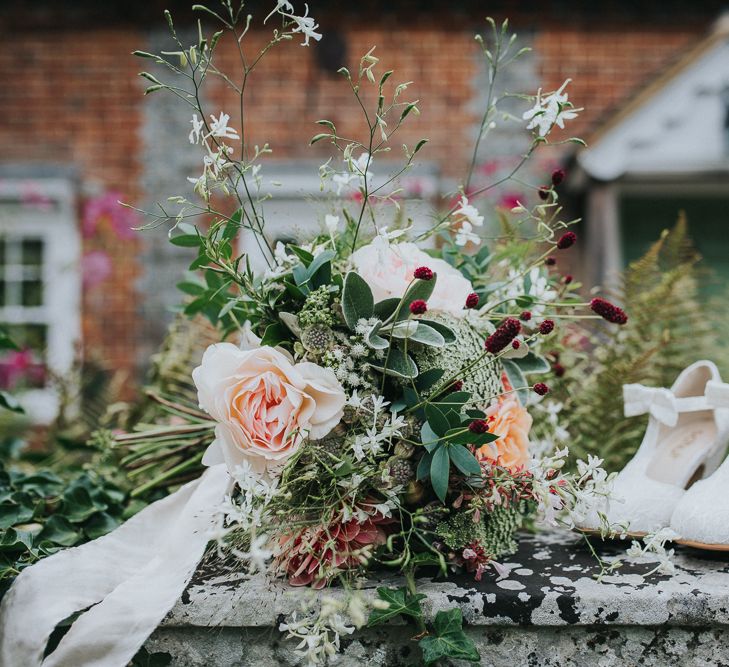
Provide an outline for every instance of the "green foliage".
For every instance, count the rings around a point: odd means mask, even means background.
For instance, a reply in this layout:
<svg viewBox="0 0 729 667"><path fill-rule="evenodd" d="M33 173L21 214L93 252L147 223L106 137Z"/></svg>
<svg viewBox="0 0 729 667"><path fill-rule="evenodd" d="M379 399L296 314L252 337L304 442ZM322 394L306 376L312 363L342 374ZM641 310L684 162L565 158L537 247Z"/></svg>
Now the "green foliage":
<svg viewBox="0 0 729 667"><path fill-rule="evenodd" d="M423 653L423 658L425 665L431 665L441 659L456 659L476 662L480 662L480 655L473 641L467 637L463 629L463 621L461 608L454 608L446 611L440 611L436 614L433 624L433 632L419 640L419 645Z"/></svg>
<svg viewBox="0 0 729 667"><path fill-rule="evenodd" d="M423 613L419 602L427 597L425 594L411 594L406 587L395 589L384 587L378 587L377 592L378 598L389 605L384 609L374 608L369 616L368 623L370 627L387 622L400 615L415 619L422 618Z"/></svg>
<svg viewBox="0 0 729 667"><path fill-rule="evenodd" d="M647 417L625 419L623 415L622 384L637 383L669 388L682 369L699 358L715 358L714 340L716 333L698 294L699 269L697 264L700 259L687 235L686 221L681 218L673 229L665 232L643 257L630 265L623 274L617 300L624 304L630 319L625 327L602 326L589 334L597 349L590 360L567 359L571 381L553 384L554 396L565 403L563 417L571 435L570 450L575 458L585 458L588 453L605 459L606 470L620 470L633 455L642 440Z"/></svg>
<svg viewBox="0 0 729 667"><path fill-rule="evenodd" d="M350 272L345 276L342 298L342 308L345 321L350 330L354 331L358 321L361 319L369 319L374 314L374 299L369 285L355 272Z"/></svg>
<svg viewBox="0 0 729 667"><path fill-rule="evenodd" d="M478 521L474 521L474 513L459 512L451 514L448 518L437 525L436 532L449 548L456 550L462 549L476 542L482 546L486 553L495 558L514 553L516 546L514 538L517 529L521 527L523 518L527 511L526 507L517 504L506 507L497 507L487 513L482 513Z"/></svg>
<svg viewBox="0 0 729 667"><path fill-rule="evenodd" d="M65 547L75 546L104 535L114 529L136 509L128 505L127 495L115 485L93 473L84 473L67 482L59 476L49 471L25 473L8 471L0 466L0 593L4 593L11 580L26 566Z"/></svg>

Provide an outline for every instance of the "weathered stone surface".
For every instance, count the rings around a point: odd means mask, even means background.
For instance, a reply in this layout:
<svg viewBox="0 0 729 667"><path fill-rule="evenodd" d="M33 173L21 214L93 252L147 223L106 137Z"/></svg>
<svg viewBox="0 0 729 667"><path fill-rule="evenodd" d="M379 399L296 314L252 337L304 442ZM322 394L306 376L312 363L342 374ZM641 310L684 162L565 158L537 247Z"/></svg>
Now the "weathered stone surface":
<svg viewBox="0 0 729 667"><path fill-rule="evenodd" d="M628 665L729 665L729 558L679 548L675 557L676 573L672 576L650 574L653 564L629 564L600 584L593 578L600 568L582 539L569 533L546 533L536 536L522 536L518 553L507 561L511 575L502 580L486 576L480 583L461 575L448 582L422 580L418 588L428 596L423 605L429 615L460 604L468 626L467 631L480 649L483 665L585 666ZM241 666L296 665L292 642L285 640L276 628L284 617L300 608L305 599L316 600L319 593L306 589L292 589L282 582L256 577L244 581L232 574L211 574L200 571L164 624L147 643L147 650L172 654L174 665L194 667L201 665ZM387 627L361 631L346 640L343 655L333 665L419 665L419 652L411 639L410 626L394 623ZM620 553L626 545L593 543L604 558ZM384 576L367 584L369 591L384 583L402 585L396 578Z"/></svg>

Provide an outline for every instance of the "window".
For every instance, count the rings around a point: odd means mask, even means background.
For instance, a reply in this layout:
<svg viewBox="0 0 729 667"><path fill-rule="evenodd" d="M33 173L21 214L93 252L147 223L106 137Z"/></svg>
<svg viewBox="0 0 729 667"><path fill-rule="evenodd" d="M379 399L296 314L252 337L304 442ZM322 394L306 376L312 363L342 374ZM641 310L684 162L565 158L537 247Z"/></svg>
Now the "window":
<svg viewBox="0 0 729 667"><path fill-rule="evenodd" d="M73 364L75 345L80 335L80 287L79 264L80 242L74 214L73 189L68 181L55 179L15 180L1 179L0 184L0 323L7 327L22 351L6 353L0 360L0 387L14 391L35 422L44 423L54 418L58 408L58 399L49 378L68 374Z"/></svg>

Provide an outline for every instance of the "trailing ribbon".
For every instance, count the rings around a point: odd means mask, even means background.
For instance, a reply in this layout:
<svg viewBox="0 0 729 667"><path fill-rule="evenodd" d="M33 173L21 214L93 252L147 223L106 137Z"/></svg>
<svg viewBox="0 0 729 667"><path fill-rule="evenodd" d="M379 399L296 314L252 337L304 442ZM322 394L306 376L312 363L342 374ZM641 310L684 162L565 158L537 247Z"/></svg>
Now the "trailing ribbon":
<svg viewBox="0 0 729 667"><path fill-rule="evenodd" d="M624 412L626 417L636 416L648 413L662 423L668 426L676 426L679 411L674 394L670 390L663 388L652 388L639 384L628 384L623 386Z"/></svg>
<svg viewBox="0 0 729 667"><path fill-rule="evenodd" d="M199 479L187 484L171 495L147 507L110 534L81 546L61 551L24 570L16 579L0 605L0 666L10 667L125 667L180 597L204 553L213 519L224 496L231 491L232 482L225 465L217 465L207 469ZM43 659L48 639L56 626L74 613L85 610L50 655Z"/></svg>

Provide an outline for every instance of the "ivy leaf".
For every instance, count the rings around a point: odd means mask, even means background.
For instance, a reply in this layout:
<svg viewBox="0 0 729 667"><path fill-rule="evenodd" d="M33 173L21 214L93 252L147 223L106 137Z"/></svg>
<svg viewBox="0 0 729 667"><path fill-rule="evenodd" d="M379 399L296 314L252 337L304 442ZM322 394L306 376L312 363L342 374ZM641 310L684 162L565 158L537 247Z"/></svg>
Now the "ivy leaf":
<svg viewBox="0 0 729 667"><path fill-rule="evenodd" d="M10 338L6 331L0 328L0 350L4 350L9 349L14 350L18 350L20 349L16 343Z"/></svg>
<svg viewBox="0 0 729 667"><path fill-rule="evenodd" d="M521 404L525 405L528 400L528 396L529 390L526 388L528 384L522 371L518 365L513 360L507 359L502 359L502 365L504 370L511 385L516 391L517 396Z"/></svg>
<svg viewBox="0 0 729 667"><path fill-rule="evenodd" d="M440 446L433 454L430 469L430 473L431 483L436 494L441 502L445 502L448 485L450 469L450 458L448 452L448 448L444 446Z"/></svg>
<svg viewBox="0 0 729 667"><path fill-rule="evenodd" d="M448 446L448 451L451 461L464 475L471 476L481 476L481 467L475 456L462 444Z"/></svg>
<svg viewBox="0 0 729 667"><path fill-rule="evenodd" d="M463 622L461 608L456 608L446 611L438 611L433 622L434 632L419 641L425 665L431 665L442 658L480 662L480 655L473 641L467 637L462 627Z"/></svg>
<svg viewBox="0 0 729 667"><path fill-rule="evenodd" d="M371 290L368 284L356 272L349 272L345 278L342 297L342 307L345 321L350 330L355 330L357 322L361 317L367 319L373 316L374 310L374 298Z"/></svg>
<svg viewBox="0 0 729 667"><path fill-rule="evenodd" d="M368 620L368 626L371 627L388 621L400 615L408 616L412 618L417 618L422 617L422 612L420 604L421 600L426 598L426 595L421 593L412 595L405 587L394 589L384 587L378 587L377 592L378 598L388 603L387 609L373 609Z"/></svg>
<svg viewBox="0 0 729 667"><path fill-rule="evenodd" d="M4 408L13 412L19 413L23 413L25 411L22 407L14 397L8 393L4 391L0 391L0 407Z"/></svg>
<svg viewBox="0 0 729 667"><path fill-rule="evenodd" d="M67 519L59 515L55 515L50 517L36 539L36 545L46 541L64 546L71 546L75 545L81 536Z"/></svg>

